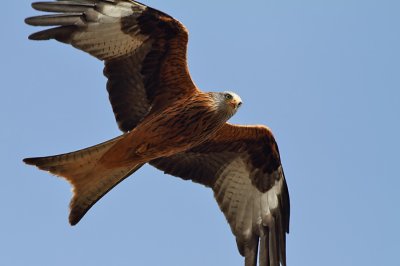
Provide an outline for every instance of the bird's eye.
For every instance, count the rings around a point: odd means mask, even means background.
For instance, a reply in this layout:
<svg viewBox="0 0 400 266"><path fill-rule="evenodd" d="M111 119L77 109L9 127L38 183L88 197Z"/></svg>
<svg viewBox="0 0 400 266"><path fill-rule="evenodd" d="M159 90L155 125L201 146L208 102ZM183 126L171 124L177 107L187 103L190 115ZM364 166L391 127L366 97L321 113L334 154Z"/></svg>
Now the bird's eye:
<svg viewBox="0 0 400 266"><path fill-rule="evenodd" d="M224 95L226 100L232 100L233 98L233 96L232 95L227 93L227 94Z"/></svg>

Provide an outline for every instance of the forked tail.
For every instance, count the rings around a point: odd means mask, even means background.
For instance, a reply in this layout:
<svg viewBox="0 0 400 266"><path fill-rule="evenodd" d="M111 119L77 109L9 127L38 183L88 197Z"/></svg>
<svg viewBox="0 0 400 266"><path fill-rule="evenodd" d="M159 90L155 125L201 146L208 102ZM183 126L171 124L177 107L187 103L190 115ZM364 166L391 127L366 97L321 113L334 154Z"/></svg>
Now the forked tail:
<svg viewBox="0 0 400 266"><path fill-rule="evenodd" d="M65 178L72 186L73 196L70 203L70 210L69 221L71 225L77 224L90 208L109 191L127 177L140 168L144 164L131 164L112 168L102 165L99 161L106 152L115 144L125 136L121 136L100 144L88 148L73 152L59 155L45 157L27 158L23 160L27 164L36 166L42 170L48 171L53 174Z"/></svg>

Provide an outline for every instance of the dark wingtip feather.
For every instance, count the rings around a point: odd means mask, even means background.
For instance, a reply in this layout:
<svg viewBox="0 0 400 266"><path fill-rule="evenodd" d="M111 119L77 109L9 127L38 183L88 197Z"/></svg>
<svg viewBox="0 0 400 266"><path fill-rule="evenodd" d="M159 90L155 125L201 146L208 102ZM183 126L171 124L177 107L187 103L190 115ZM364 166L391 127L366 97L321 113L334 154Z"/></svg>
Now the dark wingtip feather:
<svg viewBox="0 0 400 266"><path fill-rule="evenodd" d="M33 9L41 11L42 10L38 9L38 5L39 6L44 3L46 2L34 2L30 4L32 5L31 6Z"/></svg>
<svg viewBox="0 0 400 266"><path fill-rule="evenodd" d="M38 5L36 4L40 2L32 2L31 5L32 8L35 9L35 6Z"/></svg>
<svg viewBox="0 0 400 266"><path fill-rule="evenodd" d="M25 19L24 22L29 25L33 25L34 27L34 22L33 22L35 17L29 17Z"/></svg>
<svg viewBox="0 0 400 266"><path fill-rule="evenodd" d="M59 26L61 27L52 28L34 33L27 37L31 40L47 40L54 39L64 43L70 43L71 39L71 34L76 30L76 26Z"/></svg>
<svg viewBox="0 0 400 266"><path fill-rule="evenodd" d="M28 37L29 40L47 40L51 39L49 35L43 34L43 31L39 31L41 32L37 32L30 35Z"/></svg>
<svg viewBox="0 0 400 266"><path fill-rule="evenodd" d="M56 2L38 2L32 3L32 8L39 11L52 12L62 13L77 12L83 12L89 8L93 8L97 5L92 1L58 1Z"/></svg>

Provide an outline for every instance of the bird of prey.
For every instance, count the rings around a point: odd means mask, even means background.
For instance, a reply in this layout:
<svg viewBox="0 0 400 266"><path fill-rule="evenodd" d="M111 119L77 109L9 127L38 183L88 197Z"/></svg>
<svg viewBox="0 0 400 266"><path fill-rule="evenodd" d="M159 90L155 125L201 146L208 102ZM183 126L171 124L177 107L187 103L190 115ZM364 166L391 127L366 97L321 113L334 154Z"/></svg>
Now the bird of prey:
<svg viewBox="0 0 400 266"><path fill-rule="evenodd" d="M32 40L47 40L52 39L69 44L103 61L105 65L104 74L108 79L107 86L109 97L119 128L124 132L121 136L95 146L69 153L53 156L24 159L24 162L64 178L72 185L73 195L70 205L69 223L74 226L96 202L114 187L147 163L169 174L210 187L235 236L240 254L245 257L245 266L266 265L286 265L286 235L289 231L289 196L277 145L271 132L266 126L249 126L228 124L227 120L235 114L241 104L240 96L232 92L204 92L198 89L190 77L187 61L188 30L178 21L164 13L135 1L123 0L63 0L52 2L39 2L31 4L34 9L52 14L27 18L25 23L35 26L54 26L28 36Z"/></svg>

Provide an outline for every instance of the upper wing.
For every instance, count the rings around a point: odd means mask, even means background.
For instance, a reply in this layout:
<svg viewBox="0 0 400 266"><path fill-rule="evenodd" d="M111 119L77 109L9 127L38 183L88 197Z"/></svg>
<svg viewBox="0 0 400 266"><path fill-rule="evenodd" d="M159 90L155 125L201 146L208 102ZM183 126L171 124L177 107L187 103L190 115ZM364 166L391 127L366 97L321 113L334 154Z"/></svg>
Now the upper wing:
<svg viewBox="0 0 400 266"><path fill-rule="evenodd" d="M281 263L286 266L286 235L289 231L290 204L288 191L280 159L277 145L271 133L265 126L238 126L226 124L214 138L186 152L169 157L162 158L152 161L151 164L166 173L206 185L212 188L216 199L221 209L224 213L236 238L240 253L245 257L245 266L256 266L258 245L260 242L259 260L261 265L268 265L277 266Z"/></svg>
<svg viewBox="0 0 400 266"><path fill-rule="evenodd" d="M185 27L178 21L166 14L134 1L124 0L70 0L68 1L46 2L33 3L32 7L37 10L56 13L54 14L27 18L25 23L36 26L58 26L32 34L28 37L33 40L45 40L54 39L71 45L92 55L101 60L105 61L104 75L108 78L107 87L111 104L120 129L124 131L130 131L137 125L150 110L156 111L187 94L194 93L197 89L192 81L187 67L186 56L188 37L188 33Z"/></svg>

